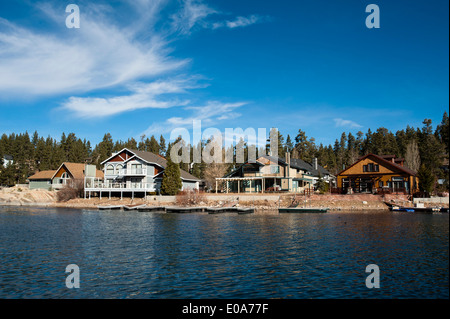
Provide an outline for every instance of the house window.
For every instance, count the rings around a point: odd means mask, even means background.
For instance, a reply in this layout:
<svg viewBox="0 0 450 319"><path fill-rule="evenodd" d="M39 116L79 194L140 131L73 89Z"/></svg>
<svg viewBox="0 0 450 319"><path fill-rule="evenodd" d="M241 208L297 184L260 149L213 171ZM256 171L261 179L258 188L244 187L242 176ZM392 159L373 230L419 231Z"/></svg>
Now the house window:
<svg viewBox="0 0 450 319"><path fill-rule="evenodd" d="M132 164L131 166L132 174L142 174L142 164Z"/></svg>
<svg viewBox="0 0 450 319"><path fill-rule="evenodd" d="M119 175L123 167L124 166L120 164L118 166L117 164L115 171L116 169L116 175Z"/></svg>
<svg viewBox="0 0 450 319"><path fill-rule="evenodd" d="M377 164L374 166L375 170L373 171L378 172L379 172L379 165Z"/></svg>
<svg viewBox="0 0 450 319"><path fill-rule="evenodd" d="M363 165L363 172L367 172L367 165Z"/></svg>
<svg viewBox="0 0 450 319"><path fill-rule="evenodd" d="M109 175L114 175L114 169L113 165L108 165L106 169L106 174Z"/></svg>
<svg viewBox="0 0 450 319"><path fill-rule="evenodd" d="M276 165L271 165L270 171L271 169L271 174L276 174L280 173L280 167Z"/></svg>
<svg viewBox="0 0 450 319"><path fill-rule="evenodd" d="M60 184L66 184L66 181L70 178L67 172L63 172L59 181Z"/></svg>
<svg viewBox="0 0 450 319"><path fill-rule="evenodd" d="M369 172L373 172L374 170L374 164L373 163L369 163L368 166L368 170Z"/></svg>
<svg viewBox="0 0 450 319"><path fill-rule="evenodd" d="M381 189L384 185L383 181L379 181L379 186Z"/></svg>

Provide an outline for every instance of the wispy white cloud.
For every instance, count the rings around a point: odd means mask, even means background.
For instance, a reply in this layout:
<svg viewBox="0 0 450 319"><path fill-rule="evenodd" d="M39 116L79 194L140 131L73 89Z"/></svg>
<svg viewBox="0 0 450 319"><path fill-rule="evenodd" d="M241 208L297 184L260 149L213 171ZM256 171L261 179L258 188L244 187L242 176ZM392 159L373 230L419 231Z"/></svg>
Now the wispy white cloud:
<svg viewBox="0 0 450 319"><path fill-rule="evenodd" d="M167 7L169 0L121 0L127 3L135 14L129 15L128 21L123 21L123 16L107 4L102 5L91 3L82 6L81 28L77 29L65 29L65 10L51 2L41 3L33 8L42 13L46 23L53 23L60 28L33 28L20 26L0 17L0 94L4 96L20 97L63 96L59 108L69 112L73 116L86 119L107 117L143 108L165 109L173 107L183 107L187 115L183 117L174 117L167 119L159 129L163 131L170 131L173 127L190 125L194 119L201 119L206 125L241 116L235 110L246 102L226 103L218 101L205 101L199 106L192 106L191 102L182 95L190 94L192 89L201 87L188 75L178 75L191 60L171 57L175 40L190 34L196 28L212 28L211 22L205 21L213 15L221 13L200 0L184 0L174 13L162 13ZM255 15L246 18L242 17L223 22L223 26L229 28L243 27L258 22L261 18ZM100 89L108 92L106 96L97 95ZM157 29L158 22L162 22L163 29ZM111 93L112 91L129 93ZM171 18L167 23L167 17Z"/></svg>
<svg viewBox="0 0 450 319"><path fill-rule="evenodd" d="M126 30L120 28L110 21L100 15L93 15L87 8L83 12L81 29L67 29L63 27L58 29L62 32L50 34L34 30L26 29L0 18L0 93L11 95L45 95L91 91L96 89L110 87L127 83L144 77L154 77L179 68L186 64L188 60L177 60L169 57L165 42L157 33L151 33L150 39L145 42L136 40L133 36L139 30ZM50 20L57 20L64 26L64 15L56 15L51 7L47 5L43 11Z"/></svg>
<svg viewBox="0 0 450 319"><path fill-rule="evenodd" d="M231 29L240 27L244 27L257 23L262 22L267 19L266 18L261 16L255 15L250 15L252 16L246 17L240 16L233 20L222 21L220 22L216 22L212 24L212 28L214 29L226 27Z"/></svg>
<svg viewBox="0 0 450 319"><path fill-rule="evenodd" d="M163 109L179 106L183 106L188 104L190 100L171 97L175 94L187 93L187 89L191 89L197 87L188 80L180 80L175 80L157 81L150 83L137 83L129 86L130 94L121 96L116 96L108 98L88 97L71 97L61 105L61 109L69 111L76 117L85 118L97 118L110 116L129 111L146 108Z"/></svg>
<svg viewBox="0 0 450 319"><path fill-rule="evenodd" d="M212 14L218 13L217 11L211 8L205 4L201 1L197 0L184 0L182 10L173 15L172 16L173 24L173 28L184 34L189 34L196 24L203 23L204 18Z"/></svg>
<svg viewBox="0 0 450 319"><path fill-rule="evenodd" d="M354 128L362 128L363 126L355 122L350 120L346 120L341 118L335 118L334 120L336 128L337 127Z"/></svg>

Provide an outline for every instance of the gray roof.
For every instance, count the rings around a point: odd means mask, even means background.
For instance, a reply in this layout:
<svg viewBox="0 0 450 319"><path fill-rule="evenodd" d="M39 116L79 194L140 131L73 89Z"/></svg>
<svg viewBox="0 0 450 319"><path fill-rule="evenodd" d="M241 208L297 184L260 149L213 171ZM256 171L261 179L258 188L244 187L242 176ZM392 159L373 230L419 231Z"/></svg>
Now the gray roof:
<svg viewBox="0 0 450 319"><path fill-rule="evenodd" d="M318 170L314 169L313 165L304 161L300 159L292 159L291 157L290 162L290 167L293 168L305 171L311 175L317 177L319 176L319 171L322 176L328 175L331 175L331 173L320 165L318 165ZM283 166L287 166L287 164L285 160L284 159L268 155L262 155L261 157L265 158L273 162L278 162L278 164ZM237 168L233 170L229 173L224 176L225 177L229 177L231 176L239 170L244 164L242 164Z"/></svg>
<svg viewBox="0 0 450 319"><path fill-rule="evenodd" d="M2 157L6 160L13 160L13 157L10 155L5 155Z"/></svg>
<svg viewBox="0 0 450 319"><path fill-rule="evenodd" d="M323 167L319 165L317 165L318 170L314 169L314 168L313 164L308 163L300 159L291 159L291 166L295 165L295 166L299 167L303 170L310 172L311 175L318 177L320 172L321 176L327 175L331 175L331 173Z"/></svg>
<svg viewBox="0 0 450 319"><path fill-rule="evenodd" d="M140 151L131 149L127 149L133 153L140 158L147 162L153 163L157 164L165 169L167 165L167 160L160 156L156 154L150 152ZM180 174L182 179L200 181L200 179L181 169L180 170Z"/></svg>

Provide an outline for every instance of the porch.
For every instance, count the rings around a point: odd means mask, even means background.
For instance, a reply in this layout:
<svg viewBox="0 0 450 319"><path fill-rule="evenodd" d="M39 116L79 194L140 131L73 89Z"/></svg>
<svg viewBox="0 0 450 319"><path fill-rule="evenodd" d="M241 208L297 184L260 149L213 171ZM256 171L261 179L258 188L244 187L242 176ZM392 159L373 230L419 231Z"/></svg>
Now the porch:
<svg viewBox="0 0 450 319"><path fill-rule="evenodd" d="M285 192L292 192L299 193L310 192L312 188L312 180L304 178L290 178L271 176L254 176L252 177L232 177L216 178L215 192L218 193L220 188L225 193L262 193Z"/></svg>

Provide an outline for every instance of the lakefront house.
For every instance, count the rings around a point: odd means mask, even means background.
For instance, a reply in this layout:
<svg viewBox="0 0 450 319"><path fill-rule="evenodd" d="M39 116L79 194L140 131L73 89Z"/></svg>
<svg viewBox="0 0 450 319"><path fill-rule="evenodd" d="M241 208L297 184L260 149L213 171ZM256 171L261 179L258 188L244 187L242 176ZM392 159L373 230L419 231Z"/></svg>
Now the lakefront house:
<svg viewBox="0 0 450 319"><path fill-rule="evenodd" d="M102 194L126 196L140 194L144 196L149 193L159 194L161 187L162 179L164 171L167 166L167 160L163 157L153 153L125 148L120 151L111 155L111 156L101 163L103 169L104 179L89 177L85 177L85 197L97 193L101 198ZM199 189L199 184L201 180L187 172L180 169L182 184L182 190L190 190Z"/></svg>
<svg viewBox="0 0 450 319"><path fill-rule="evenodd" d="M100 180L103 179L103 172L96 169L95 165L80 163L63 162L57 170L47 170L38 172L28 178L29 182L29 189L53 189L57 190L62 189L65 185L72 186L76 181L83 183L85 177L92 177Z"/></svg>
<svg viewBox="0 0 450 319"><path fill-rule="evenodd" d="M330 183L334 177L324 168L317 163L317 159L314 159L312 165L300 159L291 159L289 151L284 159L268 155L261 156L254 162L247 162L241 165L223 177L216 179L216 192L220 189L227 193L231 192L236 193L253 193L276 192L280 191L298 193L312 192L314 189L314 185L321 177L325 182Z"/></svg>
<svg viewBox="0 0 450 319"><path fill-rule="evenodd" d="M383 155L367 154L359 159L349 167L340 172L337 176L337 188L331 191L338 193L344 194L361 193L385 194L387 193L400 194L407 194L411 195L418 191L418 185L419 181L417 177L417 173L404 166L404 158L398 158L394 155Z"/></svg>

